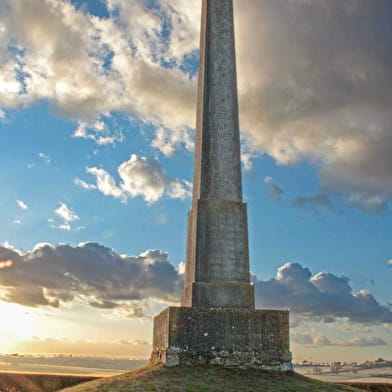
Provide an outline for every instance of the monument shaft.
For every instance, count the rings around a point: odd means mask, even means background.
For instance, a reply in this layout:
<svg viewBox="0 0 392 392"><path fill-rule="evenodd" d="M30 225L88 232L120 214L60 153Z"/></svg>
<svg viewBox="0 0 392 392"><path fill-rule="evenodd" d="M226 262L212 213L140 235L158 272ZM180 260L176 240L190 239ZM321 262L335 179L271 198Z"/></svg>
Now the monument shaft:
<svg viewBox="0 0 392 392"><path fill-rule="evenodd" d="M185 287L182 294L182 305L197 307L216 307L254 309L254 298L253 287L249 282L249 265L247 219L246 205L242 203L242 189L238 108L233 9L233 0L203 0L202 15L199 83L198 92L193 199L192 208L188 216L187 263Z"/></svg>
<svg viewBox="0 0 392 392"><path fill-rule="evenodd" d="M200 199L216 199L242 202L242 192L238 108L233 11L233 5L232 0L203 0L202 15L200 61L198 92L195 157L193 201Z"/></svg>

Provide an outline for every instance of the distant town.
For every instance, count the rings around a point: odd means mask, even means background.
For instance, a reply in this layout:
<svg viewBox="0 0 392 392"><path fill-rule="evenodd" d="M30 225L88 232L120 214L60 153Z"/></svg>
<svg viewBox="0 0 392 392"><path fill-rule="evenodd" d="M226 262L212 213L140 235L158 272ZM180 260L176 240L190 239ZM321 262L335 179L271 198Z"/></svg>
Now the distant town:
<svg viewBox="0 0 392 392"><path fill-rule="evenodd" d="M294 368L297 370L302 369L302 373L309 375L311 372L314 376L325 375L336 375L344 373L351 373L354 375L363 370L379 369L392 368L392 360L386 360L382 358L379 358L375 360L369 360L361 362L343 362L339 361L331 362L321 362L305 361L294 362ZM383 372L379 374L377 372L370 374L370 377L377 377L392 378L392 373L387 373ZM308 372L305 372L307 368Z"/></svg>

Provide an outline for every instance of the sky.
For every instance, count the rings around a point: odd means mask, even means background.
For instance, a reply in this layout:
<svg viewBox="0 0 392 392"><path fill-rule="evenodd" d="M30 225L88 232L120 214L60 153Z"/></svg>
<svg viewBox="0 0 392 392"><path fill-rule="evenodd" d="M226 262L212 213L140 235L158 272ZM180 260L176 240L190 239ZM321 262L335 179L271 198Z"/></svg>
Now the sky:
<svg viewBox="0 0 392 392"><path fill-rule="evenodd" d="M0 4L0 184L0 353L62 353L147 359L151 350L153 316L169 305L177 305L183 283L186 236L186 215L191 203L196 92L201 1L174 0L3 0ZM392 32L392 3L387 0L236 0L235 13L244 192L244 200L248 204L251 270L258 308L289 308L291 312L291 347L295 360L358 360L390 358L392 338L391 279L392 275L391 214L392 186Z"/></svg>

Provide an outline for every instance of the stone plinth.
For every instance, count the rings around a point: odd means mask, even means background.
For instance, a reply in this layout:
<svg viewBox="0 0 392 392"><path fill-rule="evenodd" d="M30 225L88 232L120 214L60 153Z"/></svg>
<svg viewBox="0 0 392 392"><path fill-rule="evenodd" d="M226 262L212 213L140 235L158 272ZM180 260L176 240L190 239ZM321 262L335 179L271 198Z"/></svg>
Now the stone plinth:
<svg viewBox="0 0 392 392"><path fill-rule="evenodd" d="M282 310L255 310L170 307L154 318L154 347L151 362L161 362L168 366L175 366L181 364L191 365L200 363L230 366L253 367L269 370L287 371L292 370L291 355L289 348L289 322L288 311Z"/></svg>

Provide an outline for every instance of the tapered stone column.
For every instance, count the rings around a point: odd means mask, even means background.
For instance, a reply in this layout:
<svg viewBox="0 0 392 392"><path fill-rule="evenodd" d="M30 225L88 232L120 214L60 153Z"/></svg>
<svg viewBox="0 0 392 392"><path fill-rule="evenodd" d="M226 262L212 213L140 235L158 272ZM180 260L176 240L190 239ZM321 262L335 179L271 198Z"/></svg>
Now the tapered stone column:
<svg viewBox="0 0 392 392"><path fill-rule="evenodd" d="M232 0L203 0L202 15L200 59L195 155L193 198L192 208L188 216L187 254L185 289L182 294L182 305L197 307L216 307L254 309L254 293L249 281L249 265L247 219L246 205L242 203L242 190L236 68L233 10Z"/></svg>
<svg viewBox="0 0 392 392"><path fill-rule="evenodd" d="M168 366L184 363L195 363L204 362L235 366L254 366L277 370L291 370L291 355L289 349L289 335L288 310L255 310L253 287L250 283L248 239L247 209L242 200L242 189L236 67L233 10L233 0L202 0L202 13L200 57L193 194L192 207L188 215L187 252L185 285L181 297L181 307L170 307L154 318L154 348L151 362L162 362Z"/></svg>

